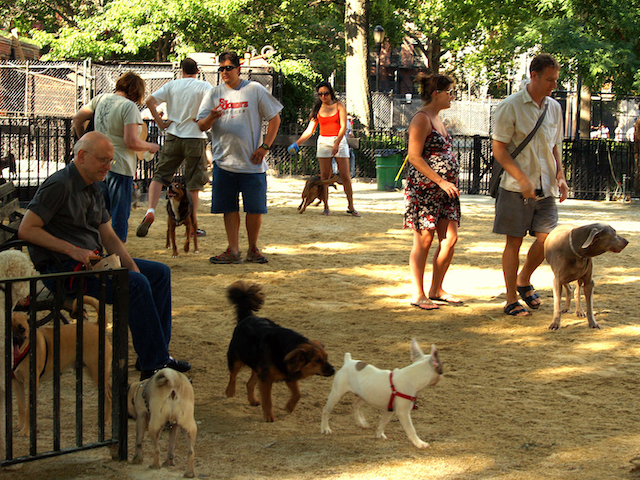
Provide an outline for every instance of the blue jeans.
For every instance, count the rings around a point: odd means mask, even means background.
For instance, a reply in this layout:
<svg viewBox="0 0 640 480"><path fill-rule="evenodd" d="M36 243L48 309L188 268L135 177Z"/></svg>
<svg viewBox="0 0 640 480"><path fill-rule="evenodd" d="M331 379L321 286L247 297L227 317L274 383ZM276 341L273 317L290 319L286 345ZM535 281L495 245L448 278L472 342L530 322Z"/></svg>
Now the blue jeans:
<svg viewBox="0 0 640 480"><path fill-rule="evenodd" d="M138 356L141 370L154 370L165 365L169 360L168 348L171 336L171 290L170 269L167 265L157 262L139 259L134 260L141 273L129 271L129 317L128 322L135 350ZM99 292L99 280L95 277L87 277L86 295L97 297ZM113 303L111 278L107 277L106 300L109 305ZM78 262L68 262L64 267L63 271L72 271ZM57 269L54 267L40 273L57 273ZM51 290L53 285L45 285Z"/></svg>
<svg viewBox="0 0 640 480"><path fill-rule="evenodd" d="M133 178L128 176L122 175L112 172L108 172L104 182L107 188L108 198L105 197L106 204L112 218L112 225L114 230L122 242L126 242L128 230L128 222L130 214L133 189Z"/></svg>

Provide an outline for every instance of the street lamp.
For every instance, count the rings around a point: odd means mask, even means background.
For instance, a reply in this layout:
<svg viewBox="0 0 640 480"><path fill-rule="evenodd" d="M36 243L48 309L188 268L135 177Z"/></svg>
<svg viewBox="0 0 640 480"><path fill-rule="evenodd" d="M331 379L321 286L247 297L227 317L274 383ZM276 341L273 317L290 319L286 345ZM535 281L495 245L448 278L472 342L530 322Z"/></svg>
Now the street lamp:
<svg viewBox="0 0 640 480"><path fill-rule="evenodd" d="M384 28L380 25L377 25L374 29L373 33L374 41L376 45L377 56L376 59L376 91L379 91L379 85L380 63L380 56L382 44L384 40L385 32Z"/></svg>

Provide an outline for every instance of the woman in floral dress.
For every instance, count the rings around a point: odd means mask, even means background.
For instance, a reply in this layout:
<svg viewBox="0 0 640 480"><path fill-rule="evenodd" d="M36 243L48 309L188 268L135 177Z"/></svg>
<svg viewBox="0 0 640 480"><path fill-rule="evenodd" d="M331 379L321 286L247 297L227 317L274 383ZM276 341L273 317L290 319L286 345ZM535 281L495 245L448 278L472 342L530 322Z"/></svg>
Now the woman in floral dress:
<svg viewBox="0 0 640 480"><path fill-rule="evenodd" d="M438 304L462 304L461 300L443 290L444 277L451 263L457 238L460 218L460 206L458 185L459 165L452 152L452 139L439 116L441 110L450 108L453 95L454 80L446 75L418 75L423 106L412 119L408 131L409 135L408 158L409 164L405 198L404 228L414 229L413 244L409 261L413 286L411 305L424 310L438 309ZM427 295L424 288L424 277L429 250L437 231L439 243L433 259L432 281Z"/></svg>

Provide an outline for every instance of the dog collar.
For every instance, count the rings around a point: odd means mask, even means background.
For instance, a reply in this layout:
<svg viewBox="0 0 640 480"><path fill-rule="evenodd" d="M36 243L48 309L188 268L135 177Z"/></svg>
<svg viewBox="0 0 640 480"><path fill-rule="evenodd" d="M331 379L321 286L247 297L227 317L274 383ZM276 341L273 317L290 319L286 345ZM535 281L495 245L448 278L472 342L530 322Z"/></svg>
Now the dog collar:
<svg viewBox="0 0 640 480"><path fill-rule="evenodd" d="M578 253L574 246L573 241L573 237L572 235L574 230L571 230L569 233L569 245L572 252L578 257L584 259L589 258L585 256Z"/></svg>
<svg viewBox="0 0 640 480"><path fill-rule="evenodd" d="M13 350L13 354L14 362L13 371L15 371L19 365L29 353L30 349L30 343L25 350L21 353L18 346L14 346ZM15 378L15 373L14 376Z"/></svg>
<svg viewBox="0 0 640 480"><path fill-rule="evenodd" d="M30 351L31 344L30 343L22 353L20 351L18 346L14 346L13 352L14 364L12 371L15 372L21 362L26 358ZM49 345L45 337L45 363L41 372L40 373L39 377L43 376L46 369L48 358ZM13 373L13 377L15 378L15 373Z"/></svg>
<svg viewBox="0 0 640 480"><path fill-rule="evenodd" d="M418 408L416 404L417 396L410 396L396 391L395 387L393 383L393 372L390 372L390 379L391 395L388 407L388 411L393 411L393 403L396 396L402 398L409 400L413 402L413 410Z"/></svg>

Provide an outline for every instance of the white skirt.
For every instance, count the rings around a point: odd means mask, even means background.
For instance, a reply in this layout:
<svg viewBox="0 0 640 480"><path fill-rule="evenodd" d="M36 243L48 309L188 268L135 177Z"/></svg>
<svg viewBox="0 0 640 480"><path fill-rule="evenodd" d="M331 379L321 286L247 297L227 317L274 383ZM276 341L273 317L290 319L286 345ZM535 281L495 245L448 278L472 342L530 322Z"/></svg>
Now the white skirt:
<svg viewBox="0 0 640 480"><path fill-rule="evenodd" d="M339 145L338 153L333 157L332 152L337 136L319 136L317 143L317 158L349 158L349 150L348 143L346 137L343 137Z"/></svg>

